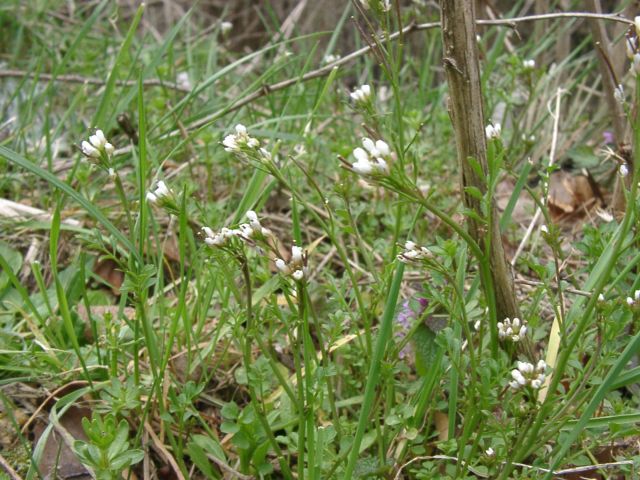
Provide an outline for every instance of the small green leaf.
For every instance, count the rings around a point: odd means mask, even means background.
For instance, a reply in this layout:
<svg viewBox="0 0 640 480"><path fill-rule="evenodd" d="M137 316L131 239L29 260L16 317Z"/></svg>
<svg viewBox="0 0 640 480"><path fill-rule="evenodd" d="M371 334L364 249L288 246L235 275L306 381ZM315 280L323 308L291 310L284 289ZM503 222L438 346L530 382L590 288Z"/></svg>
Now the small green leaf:
<svg viewBox="0 0 640 480"><path fill-rule="evenodd" d="M7 244L4 242L0 242L0 254L5 260L10 267L13 274L17 275L22 265L23 261L22 255L17 250L13 249ZM9 274L3 270L0 270L0 290L4 289L10 282Z"/></svg>
<svg viewBox="0 0 640 480"><path fill-rule="evenodd" d="M433 364L439 351L442 347L436 343L436 335L428 326L420 324L412 336L415 351L416 369L419 375L426 376L429 370Z"/></svg>

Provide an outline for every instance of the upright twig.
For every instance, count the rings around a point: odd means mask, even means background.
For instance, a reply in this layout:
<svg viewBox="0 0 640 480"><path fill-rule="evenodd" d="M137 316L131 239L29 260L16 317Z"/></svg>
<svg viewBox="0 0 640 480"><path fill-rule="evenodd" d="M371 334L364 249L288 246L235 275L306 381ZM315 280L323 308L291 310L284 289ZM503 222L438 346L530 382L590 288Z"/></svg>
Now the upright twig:
<svg viewBox="0 0 640 480"><path fill-rule="evenodd" d="M479 218L483 217L481 199L471 193L470 189L484 193L488 192L486 178L489 172L480 77L476 36L474 3L463 0L441 0L442 20L442 33L444 52L443 60L449 87L449 109L454 129L463 200L466 207L476 213ZM495 204L492 199L487 223L482 223L471 217L467 217L470 234L483 250L486 258L479 260L485 267L489 266L490 278L483 277L483 284L489 305L495 304L496 315L499 319L519 317L512 275L506 260L497 220ZM496 327L492 324L492 338L497 335ZM475 161L480 166L482 173L473 167Z"/></svg>
<svg viewBox="0 0 640 480"><path fill-rule="evenodd" d="M605 25L594 19L589 20L593 39L599 51L599 67L601 72L603 93L610 111L615 139L619 151L626 144L628 139L625 138L625 113L623 107L616 99L614 93L618 85L617 77L612 62L610 61L611 55L610 43L605 26ZM624 181L621 176L616 175L614 190L611 202L611 208L613 212L620 215L624 212L626 204L624 194ZM600 0L587 0L587 6L594 14L602 14L602 8Z"/></svg>
<svg viewBox="0 0 640 480"><path fill-rule="evenodd" d="M615 139L617 144L621 144L625 142L625 124L624 120L625 116L623 108L615 98L614 93L617 86L616 74L610 61L611 56L610 41L604 23L594 19L589 19L588 22L591 29L593 39L599 50L599 67L602 80L603 93L611 114ZM602 9L600 0L587 0L587 8L596 14L602 14Z"/></svg>

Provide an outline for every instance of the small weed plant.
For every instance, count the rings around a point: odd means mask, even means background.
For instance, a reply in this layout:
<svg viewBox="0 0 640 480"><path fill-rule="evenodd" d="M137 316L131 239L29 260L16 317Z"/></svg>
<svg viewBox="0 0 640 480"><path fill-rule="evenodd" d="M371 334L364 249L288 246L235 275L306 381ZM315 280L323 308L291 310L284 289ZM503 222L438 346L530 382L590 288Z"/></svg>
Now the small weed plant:
<svg viewBox="0 0 640 480"><path fill-rule="evenodd" d="M555 472L600 472L601 478L632 478L638 467L640 300L638 218L640 56L635 23L622 17L544 19L549 30L539 37L538 22L524 23L520 38L503 25L477 25L477 56L484 105L467 105L485 114L480 136L486 148L486 166L474 158L464 159L482 183L470 185L456 158L456 144L462 137L447 113L454 94L441 67L454 70L439 31L440 11L417 2L361 0L343 4L333 33L297 34L276 25L275 13L261 17L266 45L250 50L231 21L203 25L196 5L161 29L144 22L153 5L130 11L107 2L10 2L0 8L0 70L23 73L0 76L0 201L0 410L15 438L0 454L23 448L28 461L12 465L17 478L48 478L45 447L68 448L73 459L94 478L388 479L551 478ZM556 182L581 175L606 194L597 210L585 200L559 220ZM606 51L598 51L584 25L591 23L627 29ZM601 75L602 56L628 50L630 61L617 76L611 92ZM510 285L496 285L493 242L503 242L510 265ZM627 137L600 141L611 121L605 95L616 100ZM88 411L72 436L62 420L78 407ZM508 293L517 299L517 314L506 316L495 299ZM562 58L552 59L551 45L567 36L575 45ZM610 210L607 179L612 180L623 208ZM503 14L517 22L524 2ZM43 427L34 439L27 434L30 423ZM357 33L350 47L344 32Z"/></svg>

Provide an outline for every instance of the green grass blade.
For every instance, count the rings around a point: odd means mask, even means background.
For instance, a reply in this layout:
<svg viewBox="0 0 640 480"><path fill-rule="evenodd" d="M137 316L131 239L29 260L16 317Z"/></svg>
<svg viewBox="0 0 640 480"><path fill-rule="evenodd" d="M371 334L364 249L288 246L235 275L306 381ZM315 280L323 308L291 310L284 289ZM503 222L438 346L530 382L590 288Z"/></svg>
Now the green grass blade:
<svg viewBox="0 0 640 480"><path fill-rule="evenodd" d="M144 11L145 5L143 2L138 8L127 33L124 41L117 55L111 72L108 79L99 105L93 120L93 126L100 126L106 128L104 124L108 108L113 99L113 94L118 76L119 69L130 46L134 38L135 33Z"/></svg>
<svg viewBox="0 0 640 480"><path fill-rule="evenodd" d="M58 307L65 331L71 342L86 378L90 386L92 385L91 378L83 355L81 351L79 341L73 323L70 312L66 294L58 273L57 262L57 256L59 243L60 225L60 210L58 205L54 212L50 237L49 253L50 266L58 300Z"/></svg>
<svg viewBox="0 0 640 480"><path fill-rule="evenodd" d="M382 360L388 343L392 333L392 326L404 270L404 264L398 262L396 269L386 302L385 308L379 330L367 379L362 407L360 413L358 425L349 456L344 478L349 479L353 478L353 473L359 454L360 447L370 415L374 400L376 388L379 383L379 377Z"/></svg>

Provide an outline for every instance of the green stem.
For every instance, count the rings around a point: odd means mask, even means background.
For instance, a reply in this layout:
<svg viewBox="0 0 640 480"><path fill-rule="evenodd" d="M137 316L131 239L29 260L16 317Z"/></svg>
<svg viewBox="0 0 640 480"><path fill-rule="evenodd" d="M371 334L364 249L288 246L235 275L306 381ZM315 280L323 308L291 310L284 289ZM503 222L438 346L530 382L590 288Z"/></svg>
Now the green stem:
<svg viewBox="0 0 640 480"><path fill-rule="evenodd" d="M349 456L345 473L343 478L349 479L353 478L353 473L359 454L360 447L371 412L371 408L373 404L377 385L379 380L381 364L387 345L392 333L392 324L404 270L404 264L401 263L396 265L396 271L390 289L378 334L375 346L365 389L364 397L356 432Z"/></svg>

